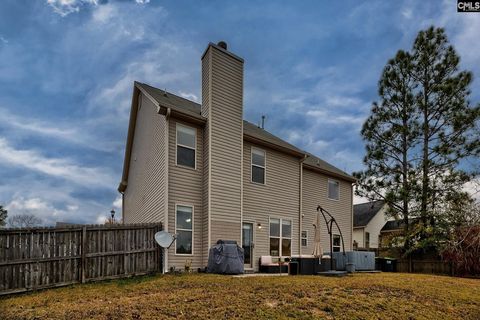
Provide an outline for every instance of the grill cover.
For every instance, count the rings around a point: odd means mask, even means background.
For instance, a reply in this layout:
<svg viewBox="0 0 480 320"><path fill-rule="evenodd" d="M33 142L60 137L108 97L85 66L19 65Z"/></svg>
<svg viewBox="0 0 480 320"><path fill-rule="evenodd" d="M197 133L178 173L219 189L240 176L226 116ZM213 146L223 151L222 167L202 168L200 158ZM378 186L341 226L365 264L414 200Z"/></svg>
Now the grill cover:
<svg viewBox="0 0 480 320"><path fill-rule="evenodd" d="M237 245L236 241L223 240L219 240L216 245L210 248L209 252L209 256L207 270L208 273L228 274L239 274L244 273L244 249Z"/></svg>

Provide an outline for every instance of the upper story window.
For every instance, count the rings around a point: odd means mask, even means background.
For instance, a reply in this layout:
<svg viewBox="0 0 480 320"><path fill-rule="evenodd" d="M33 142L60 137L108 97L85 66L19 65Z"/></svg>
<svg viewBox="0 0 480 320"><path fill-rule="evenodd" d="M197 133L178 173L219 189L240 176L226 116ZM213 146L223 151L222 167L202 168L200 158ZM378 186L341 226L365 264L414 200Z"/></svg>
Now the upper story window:
<svg viewBox="0 0 480 320"><path fill-rule="evenodd" d="M263 184L265 184L266 162L266 155L265 151L260 149L254 148L252 148L251 155L251 176L252 182Z"/></svg>
<svg viewBox="0 0 480 320"><path fill-rule="evenodd" d="M339 200L339 183L338 181L329 179L328 182L328 198L332 200Z"/></svg>
<svg viewBox="0 0 480 320"><path fill-rule="evenodd" d="M196 169L196 129L188 126L181 125L177 123L176 128L176 149L177 147L176 161L177 165L187 166Z"/></svg>
<svg viewBox="0 0 480 320"><path fill-rule="evenodd" d="M370 246L370 234L369 232L365 232L365 248L369 248Z"/></svg>

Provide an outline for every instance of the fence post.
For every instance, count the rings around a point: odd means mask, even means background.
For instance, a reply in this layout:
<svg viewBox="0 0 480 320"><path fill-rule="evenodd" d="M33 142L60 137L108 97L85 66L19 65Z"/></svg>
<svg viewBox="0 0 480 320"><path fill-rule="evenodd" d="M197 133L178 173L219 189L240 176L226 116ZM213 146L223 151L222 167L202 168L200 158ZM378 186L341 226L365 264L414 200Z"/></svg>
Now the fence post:
<svg viewBox="0 0 480 320"><path fill-rule="evenodd" d="M86 244L87 246L86 236L87 232L85 224L82 228L82 235L81 254L81 283L85 283L86 277Z"/></svg>

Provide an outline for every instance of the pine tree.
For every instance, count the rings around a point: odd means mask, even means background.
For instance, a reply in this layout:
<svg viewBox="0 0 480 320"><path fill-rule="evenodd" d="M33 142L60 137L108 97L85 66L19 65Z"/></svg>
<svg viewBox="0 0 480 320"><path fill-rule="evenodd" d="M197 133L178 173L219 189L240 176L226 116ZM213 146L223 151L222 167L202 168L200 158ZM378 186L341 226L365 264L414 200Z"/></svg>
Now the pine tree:
<svg viewBox="0 0 480 320"><path fill-rule="evenodd" d="M388 205L390 214L403 220L405 228L405 234L409 234L409 219L413 212L412 204L416 197L416 173L414 169L416 161L414 149L419 142L419 131L418 118L415 112L414 97L415 84L412 75L413 66L411 62L412 58L409 53L400 50L394 59L390 60L384 69L379 84L379 95L381 99L380 105L374 101L371 114L364 124L361 133L363 137L367 142L366 148L367 152L364 162L367 168L364 172L356 173L358 180L357 194L368 197L373 200L384 200ZM410 241L404 241L404 247L407 252L410 246Z"/></svg>
<svg viewBox="0 0 480 320"><path fill-rule="evenodd" d="M420 218L428 233L423 235L425 239L435 233L435 223L442 210L436 210L438 204L443 205L450 199L468 201L466 195L461 193L461 187L472 178L475 173L469 173L460 169L459 164L462 159L479 157L480 153L480 141L476 124L480 117L480 107L471 107L468 98L470 93L469 88L473 78L472 73L465 71L459 71L459 65L460 59L453 47L448 42L444 29L431 27L419 33L414 43L412 52L413 64L413 77L418 85L415 94L417 112L421 120L422 139L421 148L421 194L419 200L421 207Z"/></svg>
<svg viewBox="0 0 480 320"><path fill-rule="evenodd" d="M443 29L431 27L424 31L420 31L410 52L399 51L394 59L389 61L382 74L379 84L380 105L374 103L371 114L362 128L362 136L367 143L365 160L366 170L355 175L360 179L356 194L374 199L384 199L390 207L390 213L401 217L405 223L405 249L407 253L415 242L415 249L436 245L447 232L449 221L448 210L453 207L462 207L471 201L469 195L461 191L464 184L474 178L477 173L461 165L467 160L479 161L480 151L480 106L472 107L468 99L470 93L469 88L473 77L471 73L466 71L459 71L459 57L449 43ZM419 224L413 233L409 227L412 218L419 218Z"/></svg>

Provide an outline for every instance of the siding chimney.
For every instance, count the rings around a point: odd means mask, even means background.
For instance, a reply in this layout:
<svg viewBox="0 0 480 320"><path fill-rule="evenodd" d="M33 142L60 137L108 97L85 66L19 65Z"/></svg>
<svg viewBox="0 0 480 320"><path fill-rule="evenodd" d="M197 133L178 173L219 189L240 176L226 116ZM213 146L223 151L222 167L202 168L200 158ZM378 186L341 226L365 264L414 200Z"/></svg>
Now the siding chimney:
<svg viewBox="0 0 480 320"><path fill-rule="evenodd" d="M243 59L228 51L226 42L222 41L217 44L210 43L202 56L202 115L208 119L205 127L204 186L204 206L203 233L204 257L205 263L208 256L208 248L220 239L227 240L235 240L240 244L241 236L243 149Z"/></svg>

